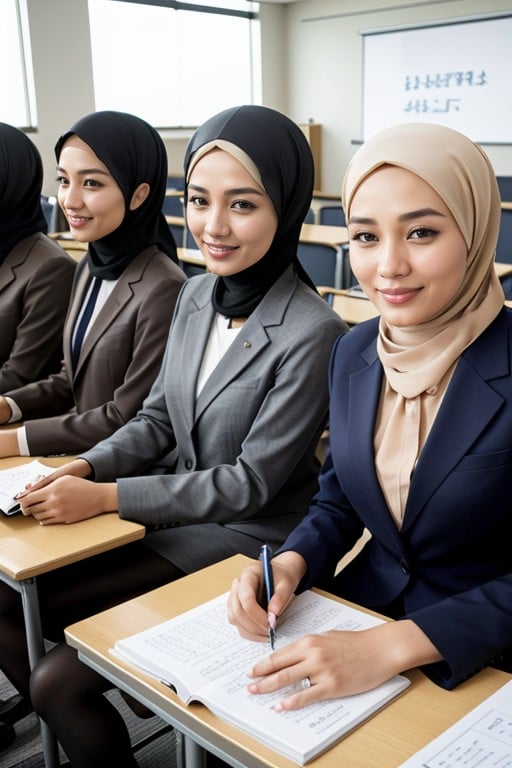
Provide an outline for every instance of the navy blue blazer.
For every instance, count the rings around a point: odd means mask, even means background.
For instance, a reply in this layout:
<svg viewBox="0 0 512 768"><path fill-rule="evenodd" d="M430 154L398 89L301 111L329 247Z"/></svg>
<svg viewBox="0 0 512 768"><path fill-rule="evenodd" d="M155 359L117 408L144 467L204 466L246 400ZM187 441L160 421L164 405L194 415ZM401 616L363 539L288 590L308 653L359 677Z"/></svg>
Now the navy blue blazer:
<svg viewBox="0 0 512 768"><path fill-rule="evenodd" d="M378 610L397 601L402 607L401 615L413 620L437 646L445 662L426 666L424 671L441 686L452 687L512 647L512 311L504 308L482 335L462 354L412 476L402 529L397 531L380 488L374 465L373 434L383 375L376 348L378 318L358 325L337 341L330 362L330 454L322 470L319 490L306 517L290 535L282 548L301 552L309 567L300 589L324 582L326 574L333 574L339 559L350 549L366 527L372 536L362 551L336 579L336 592L351 601Z"/></svg>

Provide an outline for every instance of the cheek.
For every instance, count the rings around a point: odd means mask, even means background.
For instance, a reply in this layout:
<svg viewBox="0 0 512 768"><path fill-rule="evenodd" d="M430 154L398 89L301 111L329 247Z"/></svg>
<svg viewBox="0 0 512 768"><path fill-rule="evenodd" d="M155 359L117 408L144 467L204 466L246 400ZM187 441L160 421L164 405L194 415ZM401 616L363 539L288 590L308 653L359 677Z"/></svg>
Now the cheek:
<svg viewBox="0 0 512 768"><path fill-rule="evenodd" d="M357 248L358 247L353 247L349 247L349 258L352 271L360 283L370 280L374 272L374 267L373 260L367 256L363 256Z"/></svg>

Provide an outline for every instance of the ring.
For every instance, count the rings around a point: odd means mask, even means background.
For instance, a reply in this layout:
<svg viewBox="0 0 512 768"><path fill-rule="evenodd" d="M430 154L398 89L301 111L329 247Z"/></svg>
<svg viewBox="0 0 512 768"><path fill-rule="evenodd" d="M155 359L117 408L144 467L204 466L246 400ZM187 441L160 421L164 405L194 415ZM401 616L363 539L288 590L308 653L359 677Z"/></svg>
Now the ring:
<svg viewBox="0 0 512 768"><path fill-rule="evenodd" d="M309 676L305 676L301 681L301 686L303 689L307 689L311 687L312 686L312 682Z"/></svg>

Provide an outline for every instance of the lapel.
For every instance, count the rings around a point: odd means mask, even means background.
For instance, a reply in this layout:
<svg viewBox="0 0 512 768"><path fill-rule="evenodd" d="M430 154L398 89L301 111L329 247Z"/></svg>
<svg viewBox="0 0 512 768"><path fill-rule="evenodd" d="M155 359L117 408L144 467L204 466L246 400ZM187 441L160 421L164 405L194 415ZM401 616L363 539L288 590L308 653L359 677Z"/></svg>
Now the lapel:
<svg viewBox="0 0 512 768"><path fill-rule="evenodd" d="M411 526L432 495L459 462L468 452L481 433L485 430L503 403L503 397L487 383L491 380L511 374L508 353L508 332L502 312L486 331L465 352L459 361L413 475L404 517L403 531Z"/></svg>
<svg viewBox="0 0 512 768"><path fill-rule="evenodd" d="M270 342L266 327L282 324L285 312L296 286L295 275L291 267L280 277L248 319L218 365L209 377L194 406L190 398L195 399L195 384L214 315L211 299L211 289L208 293L208 304L203 306L199 313L190 316L187 324L186 337L194 339L193 346L188 347L196 350L190 375L191 386L187 395L190 408L190 413L194 413L194 423L199 418L221 392L240 376L243 371L253 364L263 350ZM184 349L188 346L185 342Z"/></svg>
<svg viewBox="0 0 512 768"><path fill-rule="evenodd" d="M26 244L24 247L25 240L15 246L5 258L2 266L4 267L0 272L0 290L2 290L16 278L16 269L25 262L29 251L27 251Z"/></svg>
<svg viewBox="0 0 512 768"><path fill-rule="evenodd" d="M147 249L144 249L125 270L119 279L106 303L102 308L91 327L83 344L74 377L78 375L85 364L92 350L108 328L113 324L120 313L133 298L133 290L131 286L142 279L143 270L147 262ZM84 268L77 280L77 289L70 310L70 321L68 331L65 338L65 350L70 364L71 339L77 317L81 307L90 274L84 263Z"/></svg>

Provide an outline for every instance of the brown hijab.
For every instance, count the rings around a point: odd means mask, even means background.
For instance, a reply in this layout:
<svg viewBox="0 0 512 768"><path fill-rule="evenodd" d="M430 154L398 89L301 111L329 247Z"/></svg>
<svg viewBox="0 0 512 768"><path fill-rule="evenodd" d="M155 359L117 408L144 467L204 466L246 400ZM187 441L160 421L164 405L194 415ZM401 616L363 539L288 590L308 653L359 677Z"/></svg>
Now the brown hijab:
<svg viewBox="0 0 512 768"><path fill-rule="evenodd" d="M504 294L494 269L494 258L500 223L500 196L495 174L488 158L479 146L457 131L437 124L407 123L385 129L366 142L354 155L343 180L342 201L348 221L351 203L356 190L373 171L384 165L398 166L414 173L429 184L444 201L460 230L468 249L466 274L459 290L438 314L423 324L402 328L392 327L381 316L377 348L385 373L385 384L375 431L375 443L377 472L391 512L399 525L402 521L412 470L426 439L457 361L465 348L471 344L495 318L503 306ZM399 440L400 436L408 435L407 440Z"/></svg>

